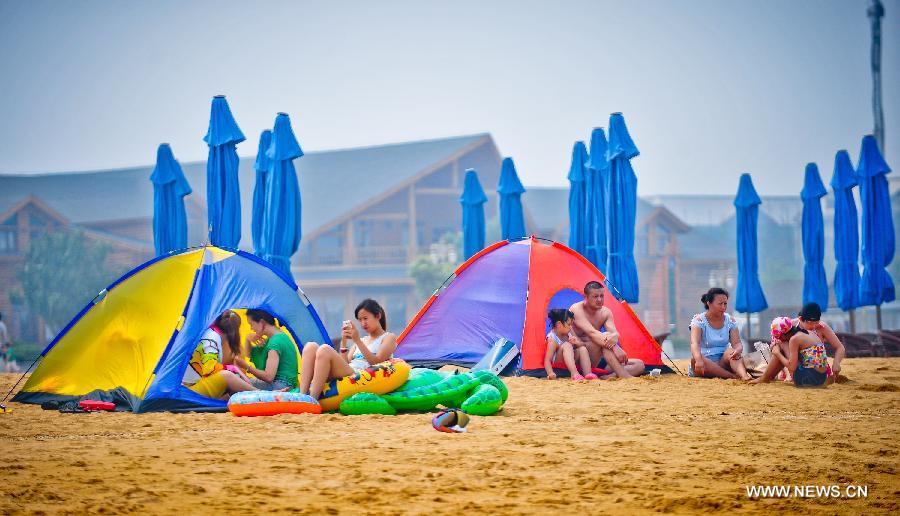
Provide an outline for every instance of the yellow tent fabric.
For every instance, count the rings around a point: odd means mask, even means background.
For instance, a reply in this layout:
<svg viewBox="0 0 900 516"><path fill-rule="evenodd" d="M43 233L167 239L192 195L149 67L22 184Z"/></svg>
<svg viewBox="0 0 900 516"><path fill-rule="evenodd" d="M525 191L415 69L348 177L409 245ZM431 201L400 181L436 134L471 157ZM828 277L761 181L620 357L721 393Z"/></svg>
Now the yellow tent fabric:
<svg viewBox="0 0 900 516"><path fill-rule="evenodd" d="M87 312L49 351L23 388L22 392L38 392L77 396L83 395L98 389L107 390L122 387L134 396L142 397L151 380L152 374L180 321L192 288L195 272L202 264L205 250L201 248L155 262L121 282Z"/></svg>

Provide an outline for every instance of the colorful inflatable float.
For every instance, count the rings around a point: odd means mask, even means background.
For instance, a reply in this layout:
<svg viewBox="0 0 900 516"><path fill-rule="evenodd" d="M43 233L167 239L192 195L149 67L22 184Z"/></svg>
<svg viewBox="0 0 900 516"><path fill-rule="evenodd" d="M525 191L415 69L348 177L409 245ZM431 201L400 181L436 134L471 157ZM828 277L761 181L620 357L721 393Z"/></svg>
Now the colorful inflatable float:
<svg viewBox="0 0 900 516"><path fill-rule="evenodd" d="M489 371L452 374L426 369L412 369L404 360L392 359L346 377L329 381L318 402L308 395L292 392L250 391L233 394L228 403L228 410L237 416L256 416L286 413L319 413L338 410L345 415L381 414L392 415L404 411L431 411L439 406L447 408L458 408L471 415L491 415L499 411L507 399L508 391L501 379Z"/></svg>

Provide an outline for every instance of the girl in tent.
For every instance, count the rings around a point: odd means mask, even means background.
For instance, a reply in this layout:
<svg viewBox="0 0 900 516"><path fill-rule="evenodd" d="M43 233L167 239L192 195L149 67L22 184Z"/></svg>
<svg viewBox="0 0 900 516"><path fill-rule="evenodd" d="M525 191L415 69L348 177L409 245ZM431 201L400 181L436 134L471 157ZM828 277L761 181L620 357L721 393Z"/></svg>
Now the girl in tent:
<svg viewBox="0 0 900 516"><path fill-rule="evenodd" d="M225 369L225 364L231 364L240 353L240 343L239 328L242 320L234 311L227 310L218 316L211 326L205 331L193 352L182 382L192 390L202 395L212 398L222 398L228 393L250 390L255 390L246 378Z"/></svg>
<svg viewBox="0 0 900 516"><path fill-rule="evenodd" d="M734 318L727 312L729 294L721 288L712 288L700 298L707 311L693 316L690 324L691 332L691 365L689 369L689 376L751 380L750 376L747 372L742 360L742 345L737 324Z"/></svg>
<svg viewBox="0 0 900 516"><path fill-rule="evenodd" d="M291 340L276 324L274 316L264 310L250 309L246 313L248 322L253 332L247 336L246 340L252 365L244 360L242 356L235 357L234 364L256 377L251 380L251 385L257 389L264 390L287 390L296 386L298 373L297 349Z"/></svg>
<svg viewBox="0 0 900 516"><path fill-rule="evenodd" d="M585 344L572 333L574 314L570 310L563 308L549 309L548 316L552 330L547 335L547 348L544 363L547 378L552 380L557 378L552 363L562 359L570 373L570 377L575 381L593 380L599 377L591 372L590 357ZM585 374L579 374L576 364L576 356Z"/></svg>
<svg viewBox="0 0 900 516"><path fill-rule="evenodd" d="M306 344L303 350L300 392L318 399L326 382L330 379L348 376L368 367L390 359L397 345L396 335L387 331L386 315L381 305L371 299L365 299L356 308L354 314L361 326L368 336L361 338L356 326L347 320L343 324L340 354L327 344L321 345L311 342ZM354 343L350 348L344 347L348 339Z"/></svg>

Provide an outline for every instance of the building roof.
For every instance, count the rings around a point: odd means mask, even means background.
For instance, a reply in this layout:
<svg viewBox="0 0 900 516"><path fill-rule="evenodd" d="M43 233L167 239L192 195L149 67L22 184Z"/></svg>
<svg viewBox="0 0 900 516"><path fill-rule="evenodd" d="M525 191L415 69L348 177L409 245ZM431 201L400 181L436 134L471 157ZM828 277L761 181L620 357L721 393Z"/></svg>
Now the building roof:
<svg viewBox="0 0 900 516"><path fill-rule="evenodd" d="M527 191L522 197L524 205L537 225L537 231L551 231L562 228L566 234L569 220L568 205L569 187L526 187ZM636 226L639 227L646 222L647 218L656 213L658 206L653 205L643 198L638 198L636 214Z"/></svg>
<svg viewBox="0 0 900 516"><path fill-rule="evenodd" d="M378 197L433 167L466 151L492 141L488 133L359 148L312 152L295 161L301 188L303 207L303 230L305 234L357 208L366 201ZM153 214L153 188L149 178L154 165L100 171L21 175L15 174L0 175L0 214L29 195L37 196L76 225L115 219L151 218ZM250 229L255 157L241 158L239 169L242 209L242 246L250 246ZM182 163L182 167L195 195L206 201L206 162Z"/></svg>
<svg viewBox="0 0 900 516"><path fill-rule="evenodd" d="M710 226L718 226L734 216L735 210L733 203L735 197L727 195L656 195L645 198L654 205L663 205L689 226L705 225ZM799 222L802 212L802 202L798 196L762 196L760 211L770 217L778 224L791 224Z"/></svg>

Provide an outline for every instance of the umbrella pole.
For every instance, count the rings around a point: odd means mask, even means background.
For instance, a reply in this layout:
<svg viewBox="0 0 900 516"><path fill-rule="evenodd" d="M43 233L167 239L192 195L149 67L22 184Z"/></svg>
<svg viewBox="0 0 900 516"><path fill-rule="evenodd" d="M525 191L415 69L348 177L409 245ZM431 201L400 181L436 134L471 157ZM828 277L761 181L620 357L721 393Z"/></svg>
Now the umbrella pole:
<svg viewBox="0 0 900 516"><path fill-rule="evenodd" d="M851 308L848 312L849 316L849 333L855 333L856 331L855 310Z"/></svg>
<svg viewBox="0 0 900 516"><path fill-rule="evenodd" d="M749 310L746 314L747 324L746 323L747 331L747 341L749 345L751 338L751 325L750 318L750 314Z"/></svg>
<svg viewBox="0 0 900 516"><path fill-rule="evenodd" d="M881 306L877 304L876 309L876 328L879 333L882 329Z"/></svg>

